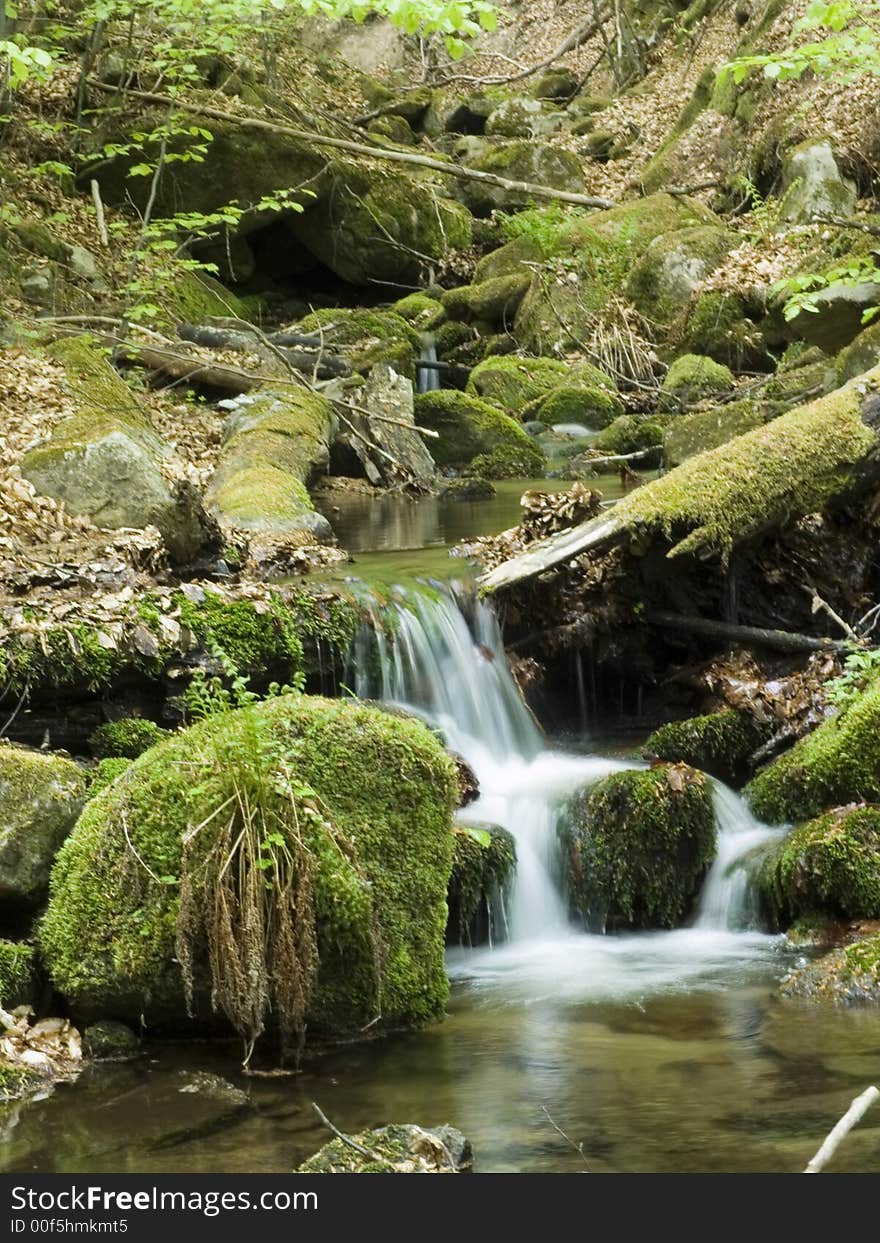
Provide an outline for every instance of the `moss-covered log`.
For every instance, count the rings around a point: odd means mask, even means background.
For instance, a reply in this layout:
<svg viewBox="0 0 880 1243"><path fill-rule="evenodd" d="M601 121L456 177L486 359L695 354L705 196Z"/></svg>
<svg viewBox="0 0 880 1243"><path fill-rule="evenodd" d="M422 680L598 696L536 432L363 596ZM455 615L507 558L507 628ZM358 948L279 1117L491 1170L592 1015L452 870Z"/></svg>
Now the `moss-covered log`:
<svg viewBox="0 0 880 1243"><path fill-rule="evenodd" d="M716 448L691 457L680 466L622 499L612 512L544 540L484 576L481 587L488 593L507 588L581 555L602 552L622 544L637 552L663 540L671 558L689 555L726 560L735 547L833 503L848 500L880 479L880 366L834 392Z"/></svg>
<svg viewBox="0 0 880 1243"><path fill-rule="evenodd" d="M208 883L213 848L232 816L249 807L257 824L275 827L261 838L260 854L275 861L265 875L277 885L277 851L289 850L300 871L294 906L289 910L297 939L316 937L316 977L300 979L307 1002L308 1030L330 1038L415 1025L441 1016L448 993L443 957L452 851L452 811L459 798L454 762L424 725L353 703L286 695L243 710L212 717L147 752L88 804L54 866L49 907L40 931L43 956L55 984L78 1017L88 1020L108 1016L178 1032L224 1021L212 1014L211 927L192 923L193 906ZM237 957L248 937L248 924L234 920L228 954ZM187 960L193 986L192 1019L187 1016L183 969L178 960ZM268 965L258 954L251 964L258 978ZM276 993L290 977L274 977Z"/></svg>

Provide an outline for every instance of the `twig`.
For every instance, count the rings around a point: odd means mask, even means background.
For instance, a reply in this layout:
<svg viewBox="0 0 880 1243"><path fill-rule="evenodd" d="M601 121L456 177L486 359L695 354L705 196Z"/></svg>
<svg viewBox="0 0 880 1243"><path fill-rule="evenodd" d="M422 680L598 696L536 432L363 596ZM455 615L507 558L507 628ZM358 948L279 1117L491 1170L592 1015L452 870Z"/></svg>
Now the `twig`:
<svg viewBox="0 0 880 1243"><path fill-rule="evenodd" d="M586 1159L583 1149L583 1143L577 1144L566 1133L554 1120L547 1109L543 1104L541 1108L550 1124L580 1156L588 1172L590 1172L589 1165Z"/></svg>
<svg viewBox="0 0 880 1243"><path fill-rule="evenodd" d="M872 1104L880 1095L880 1090L875 1086L871 1086L853 1101L849 1108L828 1135L803 1172L809 1174L819 1173L832 1158L841 1142L849 1132L861 1119Z"/></svg>
<svg viewBox="0 0 880 1243"><path fill-rule="evenodd" d="M378 1162L392 1169L392 1163L375 1152L368 1149L336 1127L323 1112L317 1103L313 1101L312 1106L322 1123L339 1139L345 1144L361 1155Z"/></svg>
<svg viewBox="0 0 880 1243"><path fill-rule="evenodd" d="M802 588L812 598L812 614L822 611L841 628L849 639L858 644L860 640L859 636L851 626L823 599L819 595L813 587L801 584Z"/></svg>
<svg viewBox="0 0 880 1243"><path fill-rule="evenodd" d="M102 244L105 248L109 248L110 242L106 224L103 202L101 196L99 183L96 179L91 179L90 184L91 194L95 209L98 232Z"/></svg>

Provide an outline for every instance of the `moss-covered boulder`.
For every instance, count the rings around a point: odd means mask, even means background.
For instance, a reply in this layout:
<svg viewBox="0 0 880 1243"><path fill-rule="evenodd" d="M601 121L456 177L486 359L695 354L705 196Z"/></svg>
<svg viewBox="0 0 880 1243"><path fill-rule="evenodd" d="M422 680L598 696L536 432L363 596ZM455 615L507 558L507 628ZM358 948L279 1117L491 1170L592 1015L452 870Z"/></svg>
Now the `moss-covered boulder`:
<svg viewBox="0 0 880 1243"><path fill-rule="evenodd" d="M487 322L491 324L512 324L519 305L531 282L531 273L524 271L498 277L476 284L460 287L447 291L443 298L443 306L450 319Z"/></svg>
<svg viewBox="0 0 880 1243"><path fill-rule="evenodd" d="M358 308L325 308L314 312L304 318L297 327L305 334L322 334L328 345L338 348L348 356L354 370L365 374L380 363L387 363L400 374L414 380L415 362L421 349L421 332L425 326L413 324L409 315L402 315L393 309L387 311Z"/></svg>
<svg viewBox="0 0 880 1243"><path fill-rule="evenodd" d="M544 397L536 399L523 413L523 417L536 420L550 427L560 424L579 424L591 429L605 428L620 416L625 408L609 377L599 370L581 367L572 370L575 383L564 384L554 389Z"/></svg>
<svg viewBox="0 0 880 1243"><path fill-rule="evenodd" d="M108 1019L99 1021L87 1027L83 1033L82 1049L85 1056L96 1061L127 1061L137 1056L140 1048L140 1042L135 1032L124 1023Z"/></svg>
<svg viewBox="0 0 880 1243"><path fill-rule="evenodd" d="M821 916L851 919L874 919L880 917L880 807L875 806L840 807L799 827L782 842L764 862L760 872L759 886L762 903L778 927L786 927L798 918Z"/></svg>
<svg viewBox="0 0 880 1243"><path fill-rule="evenodd" d="M133 759L166 738L167 732L150 719L132 717L106 722L93 731L89 739L92 754L98 759L111 758Z"/></svg>
<svg viewBox="0 0 880 1243"><path fill-rule="evenodd" d="M36 971L36 957L34 947L28 943L0 940L0 1007L9 1012L21 1005L31 1004L34 998Z"/></svg>
<svg viewBox="0 0 880 1243"><path fill-rule="evenodd" d="M880 364L880 318L863 330L840 354L837 361L837 374L839 382L843 384Z"/></svg>
<svg viewBox="0 0 880 1243"><path fill-rule="evenodd" d="M412 1124L395 1124L360 1133L353 1137L356 1148L340 1139L334 1139L300 1165L296 1172L302 1174L438 1174L467 1172L473 1164L473 1155L470 1143L461 1132L448 1125L428 1129Z"/></svg>
<svg viewBox="0 0 880 1243"><path fill-rule="evenodd" d="M842 175L831 139L825 137L806 140L788 151L783 162L783 200L785 219L800 224L830 217L849 217L855 209L858 193L856 184Z"/></svg>
<svg viewBox="0 0 880 1243"><path fill-rule="evenodd" d="M452 851L452 811L459 798L455 765L423 724L352 702L285 696L198 723L136 759L126 774L89 803L55 863L49 905L40 930L41 952L54 983L79 1019L115 1018L179 1033L225 1022L211 1010L211 988L228 1022L242 1030L240 1008L246 1004L250 1027L276 1022L298 998L301 1024L325 1039L415 1025L441 1016L448 990L443 957ZM248 937L263 893L278 893L262 946ZM187 1017L184 972L192 985L192 1018ZM211 912L229 910L231 923L217 922ZM289 945L283 971L277 957ZM252 988L264 988L260 1007Z"/></svg>
<svg viewBox="0 0 880 1243"><path fill-rule="evenodd" d="M516 848L512 834L499 826L482 822L478 824L457 824L454 830L453 861L448 894L449 919L447 929L447 940L454 944L478 944L503 937L506 931L500 918L501 898L512 881L516 866Z"/></svg>
<svg viewBox="0 0 880 1243"><path fill-rule="evenodd" d="M625 286L626 296L646 319L659 328L667 330L684 317L691 297L700 284L719 266L735 244L736 235L717 225L702 225L674 231L654 238L634 266Z"/></svg>
<svg viewBox="0 0 880 1243"><path fill-rule="evenodd" d="M299 537L303 542L333 542L334 536L328 520L315 510L306 486L329 464L329 441L333 425L332 407L325 397L300 387L280 385L269 390L240 398L226 425L220 460L206 492L206 504L223 528L263 536Z"/></svg>
<svg viewBox="0 0 880 1243"><path fill-rule="evenodd" d="M526 234L522 234L493 251L480 260L474 270L474 284L480 284L506 276L519 275L528 270L526 265L530 263L539 263L545 258L543 250L537 240Z"/></svg>
<svg viewBox="0 0 880 1243"><path fill-rule="evenodd" d="M0 745L0 900L8 912L34 909L44 897L48 886L50 870L56 854L77 820L85 797L86 779L84 770L68 758L9 745Z"/></svg>
<svg viewBox="0 0 880 1243"><path fill-rule="evenodd" d="M571 151L537 141L514 140L493 145L471 161L471 166L480 171L489 172L513 182L524 182L582 194L584 188L584 170L580 159ZM476 182L461 182L458 192L467 206L477 215L488 215L494 210L517 210L529 206L532 194L526 189L510 188Z"/></svg>
<svg viewBox="0 0 880 1243"><path fill-rule="evenodd" d="M730 709L679 721L669 722L653 732L646 741L643 749L646 756L676 763L684 762L729 784L738 784L747 771L749 759L767 738L767 729L761 726L749 715Z"/></svg>
<svg viewBox="0 0 880 1243"><path fill-rule="evenodd" d="M729 368L705 356L686 354L676 359L669 368L662 385L662 404L673 410L728 393L735 387L735 379Z"/></svg>
<svg viewBox="0 0 880 1243"><path fill-rule="evenodd" d="M437 329L447 318L442 304L439 300L421 292L414 292L399 300L390 307L391 312L422 333Z"/></svg>
<svg viewBox="0 0 880 1243"><path fill-rule="evenodd" d="M880 935L863 939L844 948L837 949L790 973L779 987L781 997L843 1006L880 1004Z"/></svg>
<svg viewBox="0 0 880 1243"><path fill-rule="evenodd" d="M561 389L581 388L584 392L584 404L593 407L593 418L603 418L606 423L623 409L613 381L603 372L587 363L574 367L550 358L529 358L509 355L489 357L472 370L466 390L499 406L510 414L530 419L537 417L543 422L572 421L572 411L565 398L559 401L544 415L540 413L547 398ZM562 412L565 418L556 418Z"/></svg>
<svg viewBox="0 0 880 1243"><path fill-rule="evenodd" d="M752 399L743 399L686 414L673 419L666 427L663 438L664 456L668 467L675 467L691 457L706 450L713 449L763 424L764 413L760 405Z"/></svg>
<svg viewBox="0 0 880 1243"><path fill-rule="evenodd" d="M759 818L770 824L796 823L808 820L831 808L855 802L880 800L880 681L876 681L844 710L795 744L793 748L762 770L748 786L747 793L752 809Z"/></svg>
<svg viewBox="0 0 880 1243"><path fill-rule="evenodd" d="M663 423L655 418L624 415L615 419L597 435L593 441L593 448L609 455L627 454L659 446L663 443Z"/></svg>
<svg viewBox="0 0 880 1243"><path fill-rule="evenodd" d="M736 370L772 371L775 362L768 349L767 342L757 320L761 319L764 310L750 307L742 295L726 291L710 289L696 295L687 312L687 318L682 330L681 345L689 352L709 357Z"/></svg>
<svg viewBox="0 0 880 1243"><path fill-rule="evenodd" d="M485 132L487 136L498 138L531 139L545 138L563 127L566 119L564 111L549 101L527 97L511 97L494 109L486 121Z"/></svg>
<svg viewBox="0 0 880 1243"><path fill-rule="evenodd" d="M86 336L63 339L46 348L47 359L64 369L66 391L74 412L58 424L49 440L28 452L21 463L22 473L39 492L62 501L70 514L86 516L101 528L142 527L152 524L158 527L174 560L190 563L204 546L207 532L189 506L181 504L162 470L164 460L170 456L131 390L109 364L105 353Z"/></svg>
<svg viewBox="0 0 880 1243"><path fill-rule="evenodd" d="M439 433L439 439L431 442L432 455L439 466L460 467L469 464L479 455L491 455L497 450L508 450L528 465L528 469L515 474L532 474L540 471L544 464L543 454L519 424L495 406L471 395L453 390L438 390L418 395L415 400L415 422Z"/></svg>
<svg viewBox="0 0 880 1243"><path fill-rule="evenodd" d="M681 763L613 774L570 798L560 822L560 833L566 853L566 875L572 906L593 929L674 927L689 915L716 848L716 826L710 781L705 775Z"/></svg>

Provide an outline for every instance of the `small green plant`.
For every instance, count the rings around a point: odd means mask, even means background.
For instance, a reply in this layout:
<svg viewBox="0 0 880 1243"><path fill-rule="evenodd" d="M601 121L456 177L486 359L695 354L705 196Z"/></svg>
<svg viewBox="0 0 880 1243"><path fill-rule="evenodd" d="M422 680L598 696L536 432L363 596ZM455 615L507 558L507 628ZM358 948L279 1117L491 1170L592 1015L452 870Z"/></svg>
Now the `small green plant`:
<svg viewBox="0 0 880 1243"><path fill-rule="evenodd" d="M844 672L837 678L828 683L826 690L826 699L837 708L841 714L855 701L880 674L880 647L852 652L844 663Z"/></svg>
<svg viewBox="0 0 880 1243"><path fill-rule="evenodd" d="M880 10L879 0L811 0L804 15L792 28L793 40L808 31L819 31L824 37L816 41L806 41L797 46L793 43L778 52L742 57L723 66L718 77L732 76L735 83L741 83L754 69L761 69L766 78L781 81L800 78L808 71L846 83L863 74L880 75L880 43L877 33Z"/></svg>
<svg viewBox="0 0 880 1243"><path fill-rule="evenodd" d="M508 241L523 237L527 237L537 243L546 258L551 258L557 253L566 234L576 222L585 218L587 213L580 209L567 209L557 202L545 206L533 207L514 214L498 213L502 234Z"/></svg>
<svg viewBox="0 0 880 1243"><path fill-rule="evenodd" d="M780 197L763 195L756 184L745 174L738 179L738 184L745 194L750 205L750 225L747 236L751 244L759 244L767 241L779 233L785 224L785 212L792 193L803 183L801 178L796 178Z"/></svg>
<svg viewBox="0 0 880 1243"><path fill-rule="evenodd" d="M794 319L802 312L817 313L823 292L833 285L851 288L866 283L880 284L880 270L871 256L851 258L821 273L810 272L797 274L776 282L772 288L774 294L786 295L787 299L784 305L784 316L787 321ZM862 322L867 324L880 314L880 307L869 307L863 312Z"/></svg>

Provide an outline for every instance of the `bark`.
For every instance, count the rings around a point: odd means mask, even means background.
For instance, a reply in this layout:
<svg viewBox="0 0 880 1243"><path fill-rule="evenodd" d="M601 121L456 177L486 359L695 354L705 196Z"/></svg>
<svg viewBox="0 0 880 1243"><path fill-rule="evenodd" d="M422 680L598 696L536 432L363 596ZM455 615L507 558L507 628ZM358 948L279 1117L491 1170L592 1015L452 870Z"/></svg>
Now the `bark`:
<svg viewBox="0 0 880 1243"><path fill-rule="evenodd" d="M846 652L852 651L854 646L852 641L823 638L783 630L735 624L697 616L665 612L649 612L644 619L651 625L741 644L748 647L764 647L783 652L841 651Z"/></svg>
<svg viewBox="0 0 880 1243"><path fill-rule="evenodd" d="M880 367L876 367L842 388L723 445L698 455L626 497L609 513L540 541L480 579L484 593L508 588L573 559L626 543L633 552L644 552L657 545L666 547L669 559L685 555L727 562L733 549L771 531L785 529L805 515L849 501L880 483Z"/></svg>

